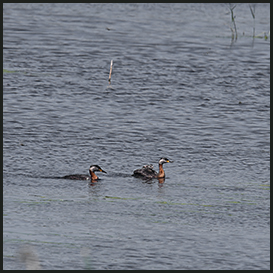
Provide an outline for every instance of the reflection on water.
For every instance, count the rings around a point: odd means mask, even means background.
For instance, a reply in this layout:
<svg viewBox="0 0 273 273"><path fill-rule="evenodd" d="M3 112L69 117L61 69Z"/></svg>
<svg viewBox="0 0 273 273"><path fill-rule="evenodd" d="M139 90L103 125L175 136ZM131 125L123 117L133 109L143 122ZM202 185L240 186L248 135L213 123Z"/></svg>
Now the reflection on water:
<svg viewBox="0 0 273 273"><path fill-rule="evenodd" d="M269 187L270 38L253 38L253 18L248 4L238 4L234 10L238 34L237 41L231 36L229 11L226 4L46 4L3 4L3 195L4 199L3 222L3 269L19 269L22 265L11 257L24 243L33 246L39 255L41 269L50 269L269 269ZM142 181L131 176L134 170L148 163L156 163L162 156L175 160L165 170L165 180ZM88 174L87 170L92 163L101 166L108 172L96 183L55 179L71 173ZM255 34L269 31L269 3L255 5ZM110 85L108 81L111 59L113 63ZM88 249L86 255L82 255L82 249Z"/></svg>
<svg viewBox="0 0 273 273"><path fill-rule="evenodd" d="M20 249L19 254L20 260L25 264L26 270L41 270L41 266L36 251L30 245L26 245Z"/></svg>

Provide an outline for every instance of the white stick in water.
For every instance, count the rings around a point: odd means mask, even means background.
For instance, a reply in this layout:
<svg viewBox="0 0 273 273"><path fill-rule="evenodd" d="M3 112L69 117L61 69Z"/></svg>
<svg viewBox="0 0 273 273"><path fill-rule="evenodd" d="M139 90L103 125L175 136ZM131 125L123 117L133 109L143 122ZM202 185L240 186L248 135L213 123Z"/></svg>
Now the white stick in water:
<svg viewBox="0 0 273 273"><path fill-rule="evenodd" d="M110 84L111 81L111 76L112 72L113 60L111 60L110 68L109 79L108 80Z"/></svg>

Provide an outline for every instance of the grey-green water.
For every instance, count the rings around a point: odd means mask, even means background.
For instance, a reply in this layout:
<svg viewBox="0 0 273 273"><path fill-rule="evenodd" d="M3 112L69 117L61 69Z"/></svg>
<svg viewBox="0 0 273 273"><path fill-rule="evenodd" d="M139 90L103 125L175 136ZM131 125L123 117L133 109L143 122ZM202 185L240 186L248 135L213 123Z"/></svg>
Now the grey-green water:
<svg viewBox="0 0 273 273"><path fill-rule="evenodd" d="M248 4L238 4L234 11L239 35L237 41L231 41L229 6L221 4L3 4L3 269L21 269L25 266L17 256L24 245L32 246L38 257L42 269L270 269L270 218L269 214L270 122L270 38L252 38L253 20ZM157 170L157 161L163 156L173 159L174 163L164 165L166 180L162 185L155 181L146 183L131 176L133 170L151 162ZM87 174L90 164L99 164L108 174L98 174L101 180L91 185L85 181L60 180L53 177L76 173ZM270 4L256 4L255 33L259 34L270 30ZM110 60L114 60L111 86L108 82Z"/></svg>

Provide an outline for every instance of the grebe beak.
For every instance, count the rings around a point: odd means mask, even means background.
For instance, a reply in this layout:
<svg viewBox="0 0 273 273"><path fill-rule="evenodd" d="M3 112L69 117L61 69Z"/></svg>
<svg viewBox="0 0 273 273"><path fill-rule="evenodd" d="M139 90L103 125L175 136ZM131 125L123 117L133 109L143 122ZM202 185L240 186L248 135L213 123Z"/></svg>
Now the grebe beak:
<svg viewBox="0 0 273 273"><path fill-rule="evenodd" d="M108 173L107 172L101 169L99 171L104 173Z"/></svg>
<svg viewBox="0 0 273 273"><path fill-rule="evenodd" d="M169 163L173 163L175 161L170 160L166 161Z"/></svg>

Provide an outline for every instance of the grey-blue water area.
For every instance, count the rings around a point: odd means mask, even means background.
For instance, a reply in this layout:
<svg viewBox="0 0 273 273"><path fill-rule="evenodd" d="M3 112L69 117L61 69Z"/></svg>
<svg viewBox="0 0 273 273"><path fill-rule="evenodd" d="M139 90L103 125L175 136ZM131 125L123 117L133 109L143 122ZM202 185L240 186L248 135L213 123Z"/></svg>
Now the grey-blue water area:
<svg viewBox="0 0 273 273"><path fill-rule="evenodd" d="M237 39L232 34L233 25L228 4L133 4L121 4L3 3L3 269L24 269L38 264L43 269L270 269L270 25L270 4L237 4L233 10L238 34ZM163 164L166 176L162 184L157 179L146 181L131 176L134 170L150 162L157 171L160 157L167 157L175 162ZM101 180L95 181L57 179L68 174L87 174L91 164L97 164L108 173L96 173ZM114 63L110 84L108 80L111 59ZM256 13L254 21L250 7Z"/></svg>

